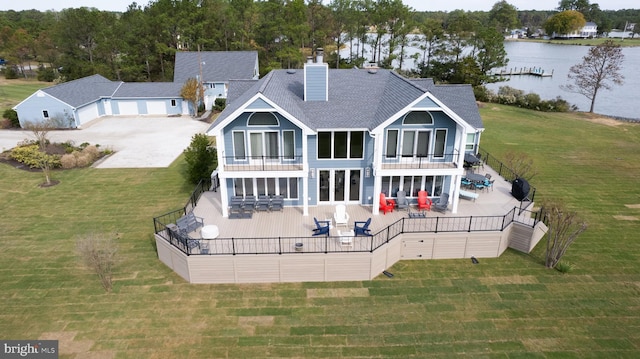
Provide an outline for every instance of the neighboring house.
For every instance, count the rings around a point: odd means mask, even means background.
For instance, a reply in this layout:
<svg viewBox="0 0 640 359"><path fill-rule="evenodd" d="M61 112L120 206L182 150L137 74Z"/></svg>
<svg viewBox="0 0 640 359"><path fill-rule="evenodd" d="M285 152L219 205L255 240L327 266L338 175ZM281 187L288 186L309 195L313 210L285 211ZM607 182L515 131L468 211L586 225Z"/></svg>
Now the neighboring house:
<svg viewBox="0 0 640 359"><path fill-rule="evenodd" d="M190 78L195 78L202 81L205 92L204 104L207 111L212 108L216 98L226 98L228 86L230 80L250 79L258 79L259 73L258 53L254 51L204 52L177 52L175 59L174 82L183 84Z"/></svg>
<svg viewBox="0 0 640 359"><path fill-rule="evenodd" d="M597 36L597 27L596 23L592 22L587 22L582 28L571 33L567 34L556 34L555 32L553 37L564 38L591 38Z"/></svg>
<svg viewBox="0 0 640 359"><path fill-rule="evenodd" d="M202 59L202 71L205 84L209 108L216 97L226 97L226 89L229 79L257 79L258 73L257 53L252 50L242 52L202 52L201 56L193 52L177 52L176 57L174 82L144 82L128 83L120 81L112 81L100 75L94 75L45 88L37 91L14 107L22 127L28 122L38 122L53 119L58 127L78 128L90 121L102 116L133 115L187 115L191 113L189 103L179 95L187 77L199 77L198 58Z"/></svg>
<svg viewBox="0 0 640 359"><path fill-rule="evenodd" d="M471 85L435 85L431 79L407 79L391 71L380 69L360 69L330 70L320 54L315 63L309 60L302 70L274 70L261 79L252 81L235 81L231 83L226 108L208 130L208 134L216 136L218 151L218 175L220 180L223 216L228 216L228 204L231 196L260 195L283 195L286 206L298 206L307 216L309 206L340 203L371 205L373 214L378 214L379 196L382 191L392 198L402 189L415 202L419 190L426 190L433 199L447 192L451 199L450 210L456 214L465 153L476 153L483 127Z"/></svg>
<svg viewBox="0 0 640 359"><path fill-rule="evenodd" d="M77 128L98 117L109 115L175 115L188 114L188 107L179 95L181 85L172 83L127 83L109 80L100 75L95 75L63 83L39 90L21 102L13 108L18 114L19 120L22 127L28 122L38 122L51 119L60 127Z"/></svg>

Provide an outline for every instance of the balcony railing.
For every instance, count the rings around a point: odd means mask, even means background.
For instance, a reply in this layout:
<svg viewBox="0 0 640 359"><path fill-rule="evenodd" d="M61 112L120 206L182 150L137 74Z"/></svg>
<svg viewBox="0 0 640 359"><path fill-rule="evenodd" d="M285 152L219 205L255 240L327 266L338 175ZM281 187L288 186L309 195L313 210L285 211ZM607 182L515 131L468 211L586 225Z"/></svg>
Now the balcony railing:
<svg viewBox="0 0 640 359"><path fill-rule="evenodd" d="M223 165L226 171L288 171L303 170L303 156L223 156Z"/></svg>
<svg viewBox="0 0 640 359"><path fill-rule="evenodd" d="M539 212L521 211L515 207L506 214L502 216L435 217L415 218L403 218L384 228L371 236L353 238L353 246L346 247L340 244L340 237L333 236L327 237L270 237L248 238L220 238L208 240L195 238L200 247L196 249L185 242L185 239L175 236L165 227L169 224L174 223L176 219L184 215L185 209L177 210L154 218L155 233L159 235L187 255L222 255L277 254L299 253L298 248L302 247L306 253L372 252L402 233L426 233L502 231L509 225L514 222L534 227L541 219Z"/></svg>
<svg viewBox="0 0 640 359"><path fill-rule="evenodd" d="M432 169L453 168L457 167L457 162L459 155L458 153L452 153L450 154L439 154L437 155L433 154L405 156L398 155L397 157L393 158L384 157L382 161L382 169Z"/></svg>

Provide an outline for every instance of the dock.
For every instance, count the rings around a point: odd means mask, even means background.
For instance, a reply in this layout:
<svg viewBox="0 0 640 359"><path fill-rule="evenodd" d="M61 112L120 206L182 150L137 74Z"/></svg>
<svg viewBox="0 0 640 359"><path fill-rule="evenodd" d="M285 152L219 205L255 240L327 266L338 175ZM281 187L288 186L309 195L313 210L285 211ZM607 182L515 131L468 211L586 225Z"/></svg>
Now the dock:
<svg viewBox="0 0 640 359"><path fill-rule="evenodd" d="M554 71L548 72L541 68L532 67L528 68L524 67L518 68L502 69L493 73L494 76L507 76L528 75L542 77L552 77Z"/></svg>

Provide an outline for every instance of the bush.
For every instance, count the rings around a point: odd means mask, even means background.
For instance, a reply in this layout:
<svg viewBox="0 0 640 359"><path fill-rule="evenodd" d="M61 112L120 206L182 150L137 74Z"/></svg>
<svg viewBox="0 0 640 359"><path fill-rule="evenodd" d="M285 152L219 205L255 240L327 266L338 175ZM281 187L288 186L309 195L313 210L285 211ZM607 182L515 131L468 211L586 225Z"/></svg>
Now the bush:
<svg viewBox="0 0 640 359"><path fill-rule="evenodd" d="M87 268L91 269L99 278L102 285L106 292L110 292L112 288L113 267L115 266L117 257L116 256L118 249L117 242L110 236L103 234L89 234L77 240L76 247L79 255Z"/></svg>
<svg viewBox="0 0 640 359"><path fill-rule="evenodd" d="M562 273L568 273L572 271L573 267L574 266L570 263L566 261L562 261L562 260L557 263L555 269Z"/></svg>
<svg viewBox="0 0 640 359"><path fill-rule="evenodd" d="M43 161L48 161L50 166L53 168L60 167L61 165L60 160L57 156L49 155L45 153L40 151L38 144L26 145L28 146L17 147L11 150L11 158L28 166L31 168L41 168Z"/></svg>
<svg viewBox="0 0 640 359"><path fill-rule="evenodd" d="M86 156L90 159L90 162L94 162L99 156L100 152L96 146L92 145L88 145L82 149L81 153Z"/></svg>
<svg viewBox="0 0 640 359"><path fill-rule="evenodd" d="M18 77L18 73L15 67L11 66L5 68L4 73L6 79L17 79Z"/></svg>
<svg viewBox="0 0 640 359"><path fill-rule="evenodd" d="M226 106L226 99L224 98L216 98L214 104L214 109L218 111L223 111Z"/></svg>
<svg viewBox="0 0 640 359"><path fill-rule="evenodd" d="M191 144L184 152L187 165L187 177L189 181L195 184L204 178L208 178L217 166L217 158L215 148L211 146L210 138L203 134L195 134L192 138Z"/></svg>
<svg viewBox="0 0 640 359"><path fill-rule="evenodd" d="M55 71L50 67L45 67L41 64L38 68L37 73L37 79L40 81L53 82L53 81L56 77Z"/></svg>
<svg viewBox="0 0 640 359"><path fill-rule="evenodd" d="M477 86L473 88L474 94L477 101L486 102L493 102L496 96L494 92L484 86Z"/></svg>
<svg viewBox="0 0 640 359"><path fill-rule="evenodd" d="M3 112L3 118L8 119L10 122L12 127L16 127L16 128L20 127L20 125L17 112L12 109L8 109Z"/></svg>
<svg viewBox="0 0 640 359"><path fill-rule="evenodd" d="M74 154L76 158L76 161L77 167L86 167L90 165L93 161L90 155L83 152L81 153L75 152Z"/></svg>
<svg viewBox="0 0 640 359"><path fill-rule="evenodd" d="M65 169L69 169L73 168L77 166L77 162L76 157L74 154L68 154L70 153L63 155L60 160L62 168Z"/></svg>

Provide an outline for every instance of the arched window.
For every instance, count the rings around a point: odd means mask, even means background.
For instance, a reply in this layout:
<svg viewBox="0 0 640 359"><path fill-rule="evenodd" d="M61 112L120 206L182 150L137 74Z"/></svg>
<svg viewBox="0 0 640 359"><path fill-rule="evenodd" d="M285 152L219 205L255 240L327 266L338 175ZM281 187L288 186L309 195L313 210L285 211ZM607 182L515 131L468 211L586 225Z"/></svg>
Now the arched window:
<svg viewBox="0 0 640 359"><path fill-rule="evenodd" d="M433 117L429 112L425 111L413 111L406 114L403 119L403 125L422 125L433 124Z"/></svg>
<svg viewBox="0 0 640 359"><path fill-rule="evenodd" d="M277 117L273 113L269 112L257 112L250 115L247 125L250 126L278 126L279 124Z"/></svg>

